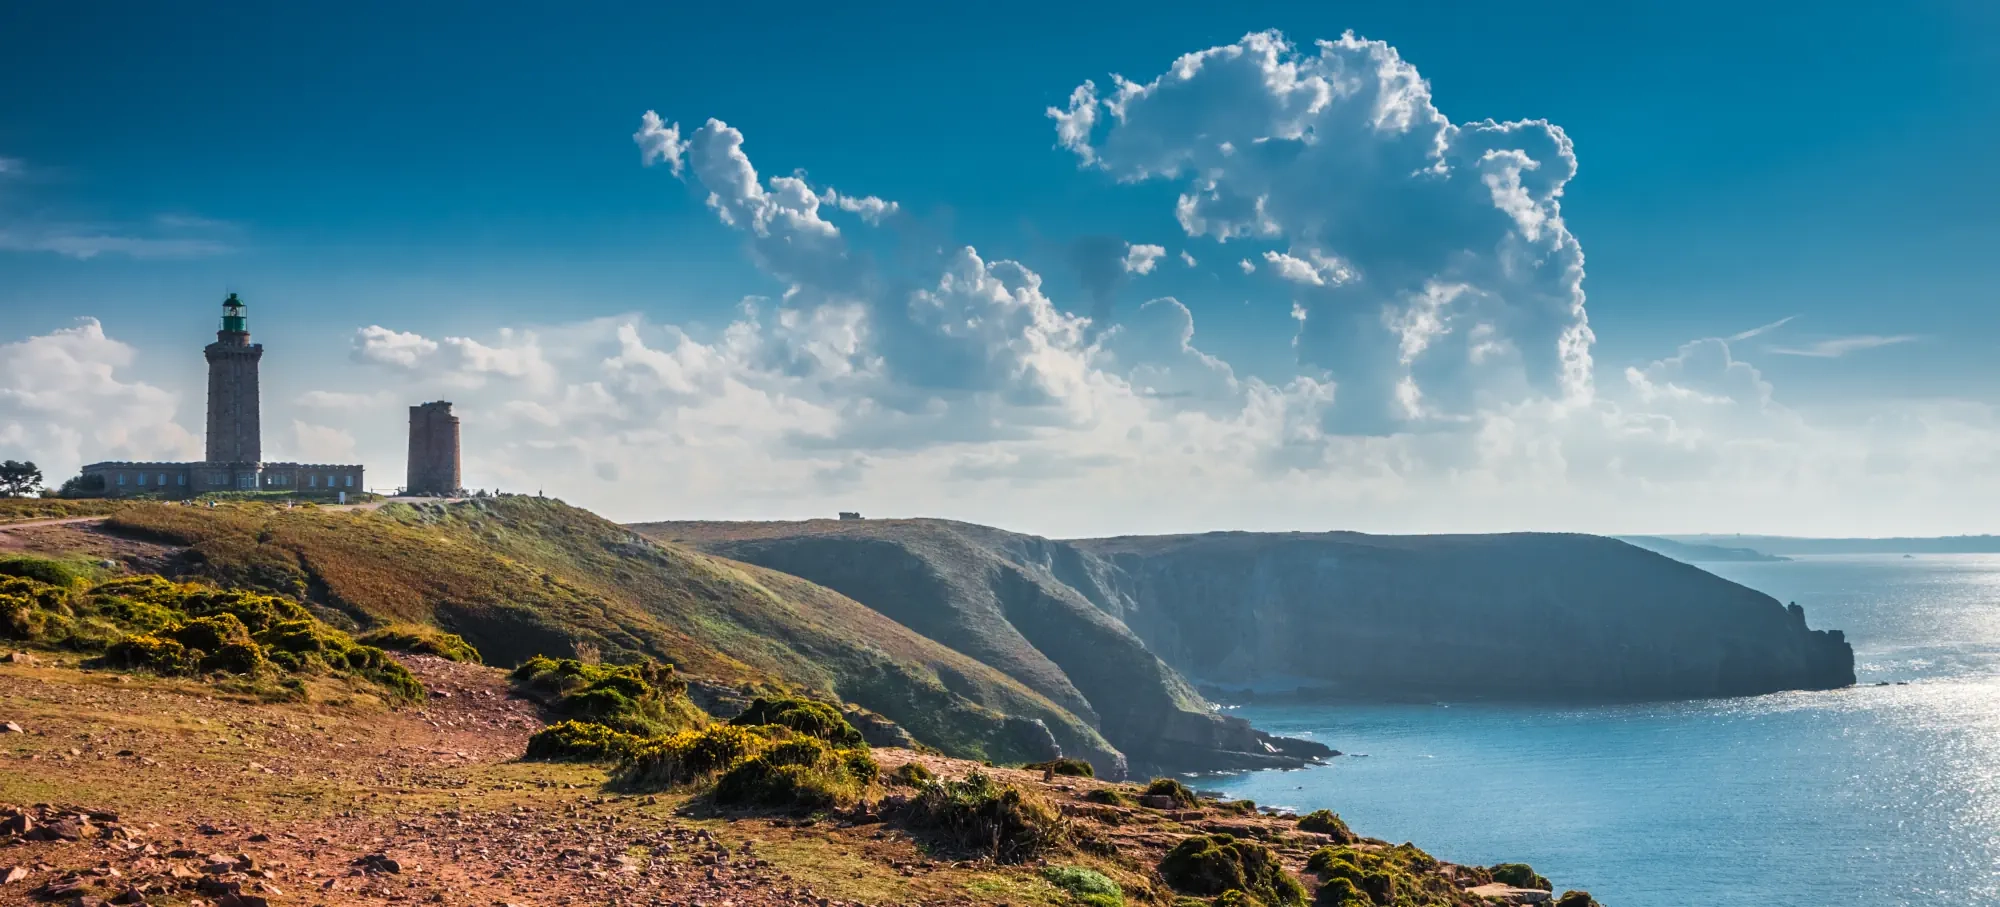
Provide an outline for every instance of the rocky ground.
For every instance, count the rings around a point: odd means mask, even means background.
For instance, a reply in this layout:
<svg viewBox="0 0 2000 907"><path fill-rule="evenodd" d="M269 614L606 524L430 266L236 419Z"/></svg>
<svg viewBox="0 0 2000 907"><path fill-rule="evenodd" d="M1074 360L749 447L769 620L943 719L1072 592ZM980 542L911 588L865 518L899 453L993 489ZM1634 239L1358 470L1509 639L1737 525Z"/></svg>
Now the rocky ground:
<svg viewBox="0 0 2000 907"><path fill-rule="evenodd" d="M405 660L433 694L423 707L391 711L317 687L311 704L265 702L199 683L79 669L58 655L0 658L0 904L265 906L275 904L640 905L1046 904L1065 903L1033 866L1011 867L927 850L906 833L866 812L813 818L719 814L683 796L620 795L606 788L603 768L516 762L539 717L533 704L511 696L499 670L420 657ZM1172 843L1197 830L1225 831L1271 843L1294 871L1324 838L1299 831L1289 820L1223 811L1104 806L1082 798L1098 782L1001 769L896 750L877 750L886 769L917 759L946 777L983 769L1042 791L1077 820L1092 845L1066 861L1095 866L1120 881L1134 902L1172 902L1149 869Z"/></svg>

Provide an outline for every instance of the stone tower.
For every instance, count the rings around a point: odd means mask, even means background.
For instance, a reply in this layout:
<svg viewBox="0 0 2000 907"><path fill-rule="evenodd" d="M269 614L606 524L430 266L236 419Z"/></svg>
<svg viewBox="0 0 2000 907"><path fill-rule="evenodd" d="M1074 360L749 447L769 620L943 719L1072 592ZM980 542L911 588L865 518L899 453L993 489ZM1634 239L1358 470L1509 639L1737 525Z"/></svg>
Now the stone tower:
<svg viewBox="0 0 2000 907"><path fill-rule="evenodd" d="M206 448L206 461L215 464L255 464L261 461L259 385L258 377L262 346L251 342L244 305L232 292L223 303L224 314L216 342L205 347L205 356L209 366Z"/></svg>
<svg viewBox="0 0 2000 907"><path fill-rule="evenodd" d="M410 407L407 494L452 495L461 491L460 440L460 420L451 413L451 402L437 401Z"/></svg>

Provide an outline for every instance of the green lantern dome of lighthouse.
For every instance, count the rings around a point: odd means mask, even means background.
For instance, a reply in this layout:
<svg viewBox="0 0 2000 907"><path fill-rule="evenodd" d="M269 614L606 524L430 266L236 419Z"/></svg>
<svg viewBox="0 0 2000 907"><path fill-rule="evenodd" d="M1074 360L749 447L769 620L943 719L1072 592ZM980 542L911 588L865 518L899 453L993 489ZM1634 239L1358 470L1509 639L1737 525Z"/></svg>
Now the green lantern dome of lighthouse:
<svg viewBox="0 0 2000 907"><path fill-rule="evenodd" d="M247 317L244 313L245 307L236 293L231 292L223 302L224 314L222 321L222 331L232 333L247 333Z"/></svg>

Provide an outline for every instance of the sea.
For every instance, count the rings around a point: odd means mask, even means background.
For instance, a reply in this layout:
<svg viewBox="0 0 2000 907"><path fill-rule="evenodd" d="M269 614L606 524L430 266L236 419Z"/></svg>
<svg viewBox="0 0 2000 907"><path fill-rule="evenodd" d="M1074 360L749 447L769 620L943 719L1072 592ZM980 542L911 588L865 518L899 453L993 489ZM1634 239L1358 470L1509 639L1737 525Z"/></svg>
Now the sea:
<svg viewBox="0 0 2000 907"><path fill-rule="evenodd" d="M1270 733L1313 738L1348 753L1320 767L1199 779L1196 786L1295 810L1333 809L1363 835L1419 845L1440 858L1462 863L1526 862L1564 889L1586 889L1608 907L1892 905L2000 905L2000 555L1811 555L1780 563L1703 563L1702 568L1805 608L1811 627L1843 629L1855 649L1859 684L1851 689L1715 700L1587 707L1453 702L1430 705L1246 705L1230 710Z"/></svg>

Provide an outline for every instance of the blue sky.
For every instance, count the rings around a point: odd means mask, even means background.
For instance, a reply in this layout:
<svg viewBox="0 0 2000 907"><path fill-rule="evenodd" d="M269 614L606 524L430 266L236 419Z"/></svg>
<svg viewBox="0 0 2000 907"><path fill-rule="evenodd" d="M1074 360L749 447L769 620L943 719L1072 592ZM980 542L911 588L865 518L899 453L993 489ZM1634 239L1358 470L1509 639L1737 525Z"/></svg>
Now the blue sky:
<svg viewBox="0 0 2000 907"><path fill-rule="evenodd" d="M1205 528L1714 530L1940 532L1992 529L1977 473L1992 466L2000 183L1985 160L2000 135L2000 14L1969 2L1909 4L1895 11L1828 4L1258 4L1010 8L1004 15L912 5L860 13L774 7L687 11L664 5L531 10L474 5L287 7L116 4L86 12L51 4L0 11L0 334L20 369L42 369L34 342L94 317L104 335L61 355L80 376L113 362L106 406L169 416L113 436L24 402L0 410L0 439L49 464L183 451L200 424L200 346L224 290L244 293L266 355L268 447L361 458L381 484L399 476L402 396L454 395L468 413L468 481L506 486L529 481L619 516L806 516L835 505L966 517L1049 533ZM1585 261L1592 406L1616 408L1579 436L1575 389L1535 375L1541 316L1514 338L1529 363L1522 381L1421 362L1409 373L1436 408L1368 418L1361 395L1394 386L1393 352L1344 333L1348 313L1407 303L1379 283L1400 249L1342 249L1303 202L1274 234L1192 235L1175 206L1194 178L1059 145L1051 117L1087 79L1108 99L1114 72L1145 85L1180 57L1267 30L1283 34L1297 57L1348 31L1393 48L1449 122L1548 120L1573 144L1576 173L1550 202ZM867 272L867 294L800 264L775 267L753 233L720 221L698 168L642 167L631 136L650 109L687 141L710 116L727 122L763 179L804 171L814 190L895 201L893 224L840 224L840 258ZM1033 270L1050 313L1099 318L1067 340L1074 364L997 364L990 352L1049 344L1038 328L980 340L986 374L1086 370L1076 383L980 383L924 336L887 328L958 246ZM1228 390L1209 400L1184 368L1136 351L1103 361L1143 302L1162 296L1186 308L1201 355L1226 364ZM606 381L618 323L636 324L641 348L724 361L731 378L664 389ZM1440 214L1416 202L1358 212L1333 231L1352 247L1441 240ZM1268 251L1306 262L1387 257L1340 290L1274 279ZM859 338L835 374L770 364L828 344L781 330L784 314ZM1113 271L1107 298L1093 299L1086 258L1107 245L1160 245L1164 256L1145 273ZM433 344L457 336L515 356L504 364L446 342L449 363L369 347L369 327ZM1273 184L1286 197L1378 197L1354 175L1290 172ZM1710 337L1730 351L1712 378L1757 398L1722 395L1690 376L1684 345ZM1112 124L1108 108L1088 149L1204 139ZM1120 393L1155 401L1204 399L1205 434L1176 435L1191 416L1168 406L1124 413ZM617 417L556 421L593 384L612 387ZM1298 427L1260 436L1260 387L1283 399ZM735 392L764 401L765 422L703 421L704 407L746 413ZM1649 408L1638 400L1708 401L1700 414ZM790 352L729 344L732 324ZM1563 411L1558 424L1521 415L1535 402ZM1665 423L1656 449L1619 447ZM1492 457L1497 436L1534 466ZM768 297L759 320L743 320L747 296ZM1854 451L1853 461L1815 459L1830 444ZM811 321L859 305L858 322ZM1189 103L1237 104L1219 87ZM1191 482L1215 490L1171 504Z"/></svg>

